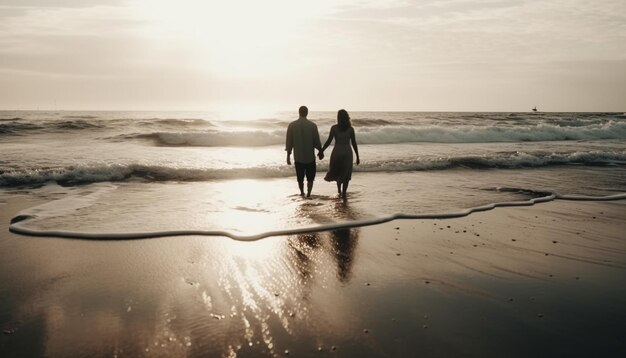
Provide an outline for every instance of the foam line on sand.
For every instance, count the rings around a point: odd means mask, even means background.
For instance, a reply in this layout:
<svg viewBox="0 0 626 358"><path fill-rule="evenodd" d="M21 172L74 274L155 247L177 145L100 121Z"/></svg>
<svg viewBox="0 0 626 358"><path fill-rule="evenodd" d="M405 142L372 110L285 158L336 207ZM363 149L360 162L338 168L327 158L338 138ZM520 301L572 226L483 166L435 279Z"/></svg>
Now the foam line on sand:
<svg viewBox="0 0 626 358"><path fill-rule="evenodd" d="M399 219L449 219L467 216L475 212L488 211L500 207L530 206L555 200L590 201L609 201L626 199L626 193L603 196L569 195L552 194L523 201L499 202L452 212L412 214L400 213L376 218L290 229L268 231L252 235L238 235L227 231L217 230L184 230L141 232L99 233L94 233L54 230L40 230L27 228L26 224L32 219L36 219L37 215L18 215L12 219L9 228L11 232L22 235L55 237L73 239L98 240L122 240L143 239L176 236L191 236L195 235L208 236L223 236L240 241L254 241L273 236L293 235L332 230L376 225Z"/></svg>

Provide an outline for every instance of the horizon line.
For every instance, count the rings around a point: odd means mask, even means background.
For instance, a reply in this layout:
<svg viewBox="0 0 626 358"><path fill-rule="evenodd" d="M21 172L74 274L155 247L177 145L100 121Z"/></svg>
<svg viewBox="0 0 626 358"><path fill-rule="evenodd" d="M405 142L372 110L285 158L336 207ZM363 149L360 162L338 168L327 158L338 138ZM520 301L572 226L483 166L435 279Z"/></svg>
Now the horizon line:
<svg viewBox="0 0 626 358"><path fill-rule="evenodd" d="M524 111L516 110L371 110L363 109L349 110L349 112L365 112L420 113L440 113L445 112L450 113L618 113L622 112L626 113L626 110L595 110L591 111L551 110L540 110L534 112L532 108ZM0 108L0 112L199 112L229 112L224 110L208 109L38 109L12 109ZM293 109L278 109L269 111L274 113L291 112L297 112L297 108ZM313 110L309 109L310 112L336 112L337 109L327 110L329 109ZM260 113L267 112L266 109L258 112Z"/></svg>

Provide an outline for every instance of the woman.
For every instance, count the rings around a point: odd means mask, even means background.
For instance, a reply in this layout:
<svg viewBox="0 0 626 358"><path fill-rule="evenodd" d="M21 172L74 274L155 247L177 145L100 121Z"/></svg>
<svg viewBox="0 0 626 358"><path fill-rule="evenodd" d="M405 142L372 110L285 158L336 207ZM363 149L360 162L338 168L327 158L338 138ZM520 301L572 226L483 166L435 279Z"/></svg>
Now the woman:
<svg viewBox="0 0 626 358"><path fill-rule="evenodd" d="M336 181L338 193L345 199L347 194L347 188L351 177L353 166L353 158L352 147L356 155L356 165L360 164L358 149L355 137L355 132L351 124L348 112L341 108L337 115L337 124L332 126L330 132L328 139L322 148L322 153L330 144L334 137L335 143L331 156L329 166L329 170L324 179L327 181Z"/></svg>

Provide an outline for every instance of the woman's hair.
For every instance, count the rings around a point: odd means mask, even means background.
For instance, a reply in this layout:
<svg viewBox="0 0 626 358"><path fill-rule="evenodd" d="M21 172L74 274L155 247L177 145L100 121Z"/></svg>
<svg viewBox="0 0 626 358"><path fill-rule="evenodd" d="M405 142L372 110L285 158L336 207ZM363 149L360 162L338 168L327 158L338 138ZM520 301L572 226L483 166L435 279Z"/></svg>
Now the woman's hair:
<svg viewBox="0 0 626 358"><path fill-rule="evenodd" d="M341 130L344 130L351 127L351 124L350 117L347 111L343 109L342 109L338 111L337 117L337 121L338 125Z"/></svg>

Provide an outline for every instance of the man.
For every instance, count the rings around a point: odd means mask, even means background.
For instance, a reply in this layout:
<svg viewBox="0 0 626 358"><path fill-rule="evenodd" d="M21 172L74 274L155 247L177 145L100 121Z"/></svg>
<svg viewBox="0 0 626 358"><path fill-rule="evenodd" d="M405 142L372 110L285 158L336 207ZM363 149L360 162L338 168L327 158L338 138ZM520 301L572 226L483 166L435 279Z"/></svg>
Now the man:
<svg viewBox="0 0 626 358"><path fill-rule="evenodd" d="M291 153L293 149L298 184L300 191L300 195L304 197L304 179L306 176L307 182L307 197L310 197L316 173L316 162L314 149L318 149L318 156L320 160L324 157L318 130L317 125L307 119L308 109L305 105L299 108L299 118L289 124L286 137L287 164L291 166Z"/></svg>

